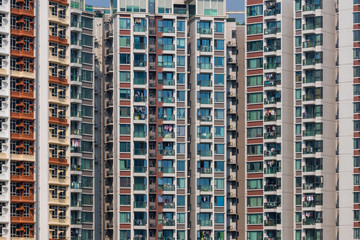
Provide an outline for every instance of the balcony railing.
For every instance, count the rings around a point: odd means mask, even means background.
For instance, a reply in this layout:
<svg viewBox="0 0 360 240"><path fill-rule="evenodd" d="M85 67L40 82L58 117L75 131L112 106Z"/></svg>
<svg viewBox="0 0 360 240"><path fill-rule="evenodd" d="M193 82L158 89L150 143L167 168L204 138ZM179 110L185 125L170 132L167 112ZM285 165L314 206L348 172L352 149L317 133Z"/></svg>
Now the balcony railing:
<svg viewBox="0 0 360 240"><path fill-rule="evenodd" d="M281 28L273 27L274 28L270 28L264 29L264 33L265 35L274 34L281 32Z"/></svg>
<svg viewBox="0 0 360 240"><path fill-rule="evenodd" d="M161 184L163 185L158 185L159 189L163 190L164 191L175 191L175 185L167 184Z"/></svg>
<svg viewBox="0 0 360 240"><path fill-rule="evenodd" d="M198 190L206 192L212 191L212 186L210 185L198 185L197 188Z"/></svg>
<svg viewBox="0 0 360 240"><path fill-rule="evenodd" d="M198 133L198 138L203 139L212 139L212 133Z"/></svg>
<svg viewBox="0 0 360 240"><path fill-rule="evenodd" d="M197 119L201 121L207 122L211 122L212 120L212 116L200 116L198 115Z"/></svg>
<svg viewBox="0 0 360 240"><path fill-rule="evenodd" d="M198 220L198 224L201 226L212 226L212 221L210 220Z"/></svg>
<svg viewBox="0 0 360 240"><path fill-rule="evenodd" d="M212 29L210 28L199 28L198 27L197 32L201 34L205 34L209 35L212 34Z"/></svg>

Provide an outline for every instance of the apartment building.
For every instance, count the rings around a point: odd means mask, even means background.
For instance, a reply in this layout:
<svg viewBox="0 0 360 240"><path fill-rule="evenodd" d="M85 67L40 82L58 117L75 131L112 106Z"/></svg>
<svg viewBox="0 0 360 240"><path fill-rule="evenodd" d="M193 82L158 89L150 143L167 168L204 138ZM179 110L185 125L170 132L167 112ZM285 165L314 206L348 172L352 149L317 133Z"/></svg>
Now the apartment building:
<svg viewBox="0 0 360 240"><path fill-rule="evenodd" d="M113 16L103 16L103 65L104 83L103 102L104 106L103 131L104 148L103 153L104 192L103 211L103 238L108 239L237 239L237 150L236 118L237 95L237 26L235 22L226 22L225 2L211 1L144 1L135 4L131 1L112 2Z"/></svg>
<svg viewBox="0 0 360 240"><path fill-rule="evenodd" d="M246 142L247 146L246 159L246 235L242 238L253 239L333 239L336 235L336 117L336 6L336 1L329 2L305 0L294 1L247 1L246 6L247 13L246 20L247 31L246 36L246 109L247 113L246 126Z"/></svg>

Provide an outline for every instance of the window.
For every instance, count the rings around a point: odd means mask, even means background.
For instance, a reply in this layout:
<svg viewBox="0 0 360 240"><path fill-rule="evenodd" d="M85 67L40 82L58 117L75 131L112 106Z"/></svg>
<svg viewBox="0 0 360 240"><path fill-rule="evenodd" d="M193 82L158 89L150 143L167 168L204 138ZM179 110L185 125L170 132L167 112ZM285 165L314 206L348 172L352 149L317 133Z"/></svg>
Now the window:
<svg viewBox="0 0 360 240"><path fill-rule="evenodd" d="M130 152L130 144L131 146L130 142L120 142L120 152Z"/></svg>
<svg viewBox="0 0 360 240"><path fill-rule="evenodd" d="M248 128L247 131L247 138L261 138L263 135L263 129L262 127L259 127L255 128Z"/></svg>
<svg viewBox="0 0 360 240"><path fill-rule="evenodd" d="M263 68L263 58L255 58L253 59L248 59L247 62L247 69L252 69Z"/></svg>
<svg viewBox="0 0 360 240"><path fill-rule="evenodd" d="M185 154L185 144L183 143L177 143L177 154Z"/></svg>
<svg viewBox="0 0 360 240"><path fill-rule="evenodd" d="M247 224L262 224L263 222L263 215L262 213L260 214L248 214L247 217Z"/></svg>
<svg viewBox="0 0 360 240"><path fill-rule="evenodd" d="M180 206L185 206L185 196L179 195L177 197L177 205Z"/></svg>
<svg viewBox="0 0 360 240"><path fill-rule="evenodd" d="M215 74L214 77L214 84L217 85L224 85L224 75L222 74Z"/></svg>
<svg viewBox="0 0 360 240"><path fill-rule="evenodd" d="M185 171L185 161L178 160L177 163L177 169L178 173L180 171Z"/></svg>
<svg viewBox="0 0 360 240"><path fill-rule="evenodd" d="M224 67L224 57L214 57L214 66L217 67Z"/></svg>
<svg viewBox="0 0 360 240"><path fill-rule="evenodd" d="M216 40L218 39L214 40L214 46L215 50L224 50L224 40Z"/></svg>
<svg viewBox="0 0 360 240"><path fill-rule="evenodd" d="M219 120L223 120L224 118L224 109L215 109L214 112L214 119Z"/></svg>
<svg viewBox="0 0 360 240"><path fill-rule="evenodd" d="M185 84L185 74L183 73L178 73L177 76L177 84Z"/></svg>
<svg viewBox="0 0 360 240"><path fill-rule="evenodd" d="M263 119L263 111L261 110L250 110L252 111L247 111L247 121L258 121Z"/></svg>
<svg viewBox="0 0 360 240"><path fill-rule="evenodd" d="M120 64L130 64L130 54L120 54Z"/></svg>
<svg viewBox="0 0 360 240"><path fill-rule="evenodd" d="M177 21L177 31L179 31L184 32L185 30L185 21Z"/></svg>
<svg viewBox="0 0 360 240"><path fill-rule="evenodd" d="M247 42L247 52L262 51L263 49L263 41L261 40L259 41L255 41Z"/></svg>
<svg viewBox="0 0 360 240"><path fill-rule="evenodd" d="M185 187L185 178L177 178L177 188L179 188L184 189Z"/></svg>
<svg viewBox="0 0 360 240"><path fill-rule="evenodd" d="M89 35L86 35L82 34L82 45L89 46L91 46L92 48L93 44L93 37ZM120 38L121 40L121 37Z"/></svg>
<svg viewBox="0 0 360 240"><path fill-rule="evenodd" d="M217 103L223 103L224 101L224 92L214 92L214 102Z"/></svg>
<svg viewBox="0 0 360 240"><path fill-rule="evenodd" d="M263 15L263 6L261 5L253 5L255 6L251 6L247 7L247 16L252 17L256 16L260 16Z"/></svg>
<svg viewBox="0 0 360 240"><path fill-rule="evenodd" d="M120 18L120 29L130 29L130 19L126 18Z"/></svg>
<svg viewBox="0 0 360 240"><path fill-rule="evenodd" d="M262 103L263 101L263 94L261 93L251 93L247 94L247 103L249 104Z"/></svg>
<svg viewBox="0 0 360 240"><path fill-rule="evenodd" d="M214 181L214 188L217 189L224 189L224 179L219 178L215 178Z"/></svg>
<svg viewBox="0 0 360 240"><path fill-rule="evenodd" d="M247 27L247 33L248 35L255 34L262 34L263 30L263 25L262 23L259 23L255 24L248 24Z"/></svg>
<svg viewBox="0 0 360 240"><path fill-rule="evenodd" d="M82 27L85 28L93 29L93 19L82 16L82 21L81 19L82 25Z"/></svg>
<svg viewBox="0 0 360 240"><path fill-rule="evenodd" d="M258 75L254 76L248 76L247 79L247 86L259 86L263 85L263 76L261 75Z"/></svg>
<svg viewBox="0 0 360 240"><path fill-rule="evenodd" d="M224 23L222 22L215 22L214 25L214 32L217 33L224 33Z"/></svg>
<svg viewBox="0 0 360 240"><path fill-rule="evenodd" d="M185 39L183 38L178 38L177 41L177 48L180 49L185 49Z"/></svg>
<svg viewBox="0 0 360 240"><path fill-rule="evenodd" d="M130 223L130 212L120 212L120 223Z"/></svg>
<svg viewBox="0 0 360 240"><path fill-rule="evenodd" d="M214 200L215 206L223 207L224 205L224 196L214 196Z"/></svg>
<svg viewBox="0 0 360 240"><path fill-rule="evenodd" d="M130 36L120 36L120 47L130 47Z"/></svg>
<svg viewBox="0 0 360 240"><path fill-rule="evenodd" d="M177 66L185 66L185 56L177 56Z"/></svg>
<svg viewBox="0 0 360 240"><path fill-rule="evenodd" d="M257 144L255 145L248 145L247 148L247 155L263 155L263 145L261 144Z"/></svg>
<svg viewBox="0 0 360 240"><path fill-rule="evenodd" d="M224 214L222 213L215 213L214 216L214 220L215 224L223 224L224 222Z"/></svg>
<svg viewBox="0 0 360 240"><path fill-rule="evenodd" d="M185 213L177 213L177 223L185 223Z"/></svg>
<svg viewBox="0 0 360 240"><path fill-rule="evenodd" d="M261 179L250 179L252 180L247 180L247 189L249 190L262 189L263 187L263 180Z"/></svg>
<svg viewBox="0 0 360 240"><path fill-rule="evenodd" d="M262 207L263 205L263 198L261 197L247 197L247 207Z"/></svg>
<svg viewBox="0 0 360 240"><path fill-rule="evenodd" d="M223 155L224 153L224 144L214 144L214 147L215 155Z"/></svg>

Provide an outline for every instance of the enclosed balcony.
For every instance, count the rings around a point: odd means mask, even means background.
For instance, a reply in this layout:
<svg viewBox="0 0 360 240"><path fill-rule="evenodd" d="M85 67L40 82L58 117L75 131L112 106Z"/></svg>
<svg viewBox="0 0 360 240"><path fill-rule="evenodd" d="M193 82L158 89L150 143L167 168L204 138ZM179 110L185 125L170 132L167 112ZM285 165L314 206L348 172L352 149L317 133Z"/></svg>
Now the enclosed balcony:
<svg viewBox="0 0 360 240"><path fill-rule="evenodd" d="M266 162L265 160L264 169L264 174L275 174L279 172L281 172L281 161L271 160L267 160Z"/></svg>
<svg viewBox="0 0 360 240"><path fill-rule="evenodd" d="M281 155L281 143L267 143L269 144L265 144L264 156L267 157L275 156L280 155Z"/></svg>
<svg viewBox="0 0 360 240"><path fill-rule="evenodd" d="M281 137L281 126L271 125L270 126L266 126L265 128L264 137L266 139L275 139L279 137Z"/></svg>
<svg viewBox="0 0 360 240"><path fill-rule="evenodd" d="M305 12L310 11L314 11L318 9L323 9L322 2L322 0L306 0L304 5L303 6L303 11Z"/></svg>
<svg viewBox="0 0 360 240"><path fill-rule="evenodd" d="M265 105L272 104L276 104L280 102L281 102L281 91L266 91L265 94L264 99L264 103Z"/></svg>
<svg viewBox="0 0 360 240"><path fill-rule="evenodd" d="M323 159L321 158L306 158L304 159L305 165L303 167L303 172L312 172L320 170L324 169L323 168Z"/></svg>
<svg viewBox="0 0 360 240"><path fill-rule="evenodd" d="M323 115L323 106L321 105L308 105L304 106L305 109L303 115L303 119L312 119L318 117L322 117Z"/></svg>
<svg viewBox="0 0 360 240"><path fill-rule="evenodd" d="M147 109L146 107L134 106L134 120L146 120L147 118Z"/></svg>
<svg viewBox="0 0 360 240"><path fill-rule="evenodd" d="M175 125L171 124L166 124L158 126L158 136L164 138L169 139L169 138L171 139L175 137Z"/></svg>
<svg viewBox="0 0 360 240"><path fill-rule="evenodd" d="M281 178L271 177L266 177L264 183L265 183L264 188L265 191L276 191L280 189L281 189Z"/></svg>
<svg viewBox="0 0 360 240"><path fill-rule="evenodd" d="M164 213L159 213L158 216L158 224L164 226L175 226L175 224L174 213L166 213L162 212Z"/></svg>
<svg viewBox="0 0 360 240"><path fill-rule="evenodd" d="M271 38L272 39L267 39L266 42L266 46L264 47L264 51L267 52L276 52L277 50L281 50L281 39Z"/></svg>
<svg viewBox="0 0 360 240"><path fill-rule="evenodd" d="M174 145L176 145L172 142L162 142L164 143L159 143L158 146L158 154L162 154L164 156L175 156L175 152Z"/></svg>
<svg viewBox="0 0 360 240"><path fill-rule="evenodd" d="M273 70L281 67L281 56L270 56L272 57L267 57L266 59L266 63L264 65L264 69L266 70L273 69Z"/></svg>
<svg viewBox="0 0 360 240"><path fill-rule="evenodd" d="M161 160L159 161L158 162L158 172L165 173L165 174L169 173L172 174L170 173L175 173L174 162L173 160Z"/></svg>
<svg viewBox="0 0 360 240"><path fill-rule="evenodd" d="M133 28L134 32L145 32L147 29L147 20L142 18L135 18L134 20L134 24Z"/></svg>
<svg viewBox="0 0 360 240"><path fill-rule="evenodd" d="M134 226L145 226L147 223L147 216L146 212L134 212Z"/></svg>
<svg viewBox="0 0 360 240"><path fill-rule="evenodd" d="M198 147L197 154L198 155L202 157L210 157L212 156L211 145L212 144L202 143L200 144L198 144L197 149Z"/></svg>
<svg viewBox="0 0 360 240"><path fill-rule="evenodd" d="M306 48L313 48L317 46L323 46L323 34L307 34L309 35L305 35L305 41L303 43L303 47Z"/></svg>
<svg viewBox="0 0 360 240"><path fill-rule="evenodd" d="M264 110L264 120L265 122L269 122L274 121L281 120L281 109L271 108L269 108Z"/></svg>
<svg viewBox="0 0 360 240"><path fill-rule="evenodd" d="M281 230L267 230L265 231L264 240L281 240Z"/></svg>
<svg viewBox="0 0 360 240"><path fill-rule="evenodd" d="M281 74L275 73L267 73L266 75L265 73L264 86L265 87L275 87L279 85L281 85Z"/></svg>
<svg viewBox="0 0 360 240"><path fill-rule="evenodd" d="M324 205L323 204L323 194L304 194L303 201L303 207L306 208L320 206Z"/></svg>
<svg viewBox="0 0 360 240"><path fill-rule="evenodd" d="M319 82L323 81L323 70L308 70L306 71L305 72L305 77L303 79L303 83L305 84Z"/></svg>
<svg viewBox="0 0 360 240"><path fill-rule="evenodd" d="M305 148L303 148L303 154L314 154L319 152L323 152L323 141L322 141L308 140L310 141L305 141Z"/></svg>
<svg viewBox="0 0 360 240"><path fill-rule="evenodd" d="M198 213L197 219L198 225L203 226L212 226L212 221L210 220L211 218L211 213Z"/></svg>
<svg viewBox="0 0 360 240"><path fill-rule="evenodd" d="M305 123L305 130L303 132L303 136L306 137L314 136L318 135L322 135L323 133L323 123Z"/></svg>
<svg viewBox="0 0 360 240"><path fill-rule="evenodd" d="M203 196L198 196L197 199L197 206L201 209L212 209L212 207L211 196L201 195Z"/></svg>
<svg viewBox="0 0 360 240"><path fill-rule="evenodd" d="M314 17L306 17L305 20L305 24L303 26L303 30L314 30L318 28L322 28L323 26L323 17L321 16L318 16Z"/></svg>
<svg viewBox="0 0 360 240"><path fill-rule="evenodd" d="M212 127L210 126L200 126L198 127L197 128L198 138L203 139L212 139Z"/></svg>
<svg viewBox="0 0 360 240"><path fill-rule="evenodd" d="M146 67L147 63L147 60L146 55L142 54L134 54L134 59L133 63L134 67Z"/></svg>
<svg viewBox="0 0 360 240"><path fill-rule="evenodd" d="M197 172L198 172L202 174L210 174L212 173L211 162L212 161L199 161L197 165L198 165Z"/></svg>
<svg viewBox="0 0 360 240"><path fill-rule="evenodd" d="M281 206L281 196L277 195L266 195L265 198L264 204L264 208L269 209L273 209Z"/></svg>
<svg viewBox="0 0 360 240"><path fill-rule="evenodd" d="M147 153L147 147L146 142L134 142L134 150L133 154L136 155L146 155Z"/></svg>
<svg viewBox="0 0 360 240"><path fill-rule="evenodd" d="M318 99L323 99L323 88L321 87L308 87L310 88L305 88L304 91L305 93L303 97L303 101L314 101Z"/></svg>
<svg viewBox="0 0 360 240"><path fill-rule="evenodd" d="M211 109L207 108L199 108L197 112L197 118L199 121L208 122L212 122L212 116L211 111L212 113Z"/></svg>
<svg viewBox="0 0 360 240"><path fill-rule="evenodd" d="M147 169L147 167L146 160L138 159L140 160L135 159L134 162L134 173L146 173Z"/></svg>
<svg viewBox="0 0 360 240"><path fill-rule="evenodd" d="M304 215L303 222L304 225L314 225L318 223L322 223L323 221L322 212L320 211L306 211L302 214Z"/></svg>
<svg viewBox="0 0 360 240"><path fill-rule="evenodd" d="M276 226L281 224L281 213L269 213L271 212L267 213L266 212L265 217L264 226Z"/></svg>
<svg viewBox="0 0 360 240"><path fill-rule="evenodd" d="M265 3L264 16L275 16L279 14L281 14L281 3L277 3L276 1L268 1L266 2Z"/></svg>
<svg viewBox="0 0 360 240"><path fill-rule="evenodd" d="M145 89L134 89L134 102L146 102L147 100L147 93Z"/></svg>
<svg viewBox="0 0 360 240"><path fill-rule="evenodd" d="M197 33L201 34L210 35L212 34L211 22L204 21L200 21L199 23L198 21Z"/></svg>
<svg viewBox="0 0 360 240"><path fill-rule="evenodd" d="M268 35L280 33L281 31L281 21L270 21L272 22L267 22L266 24L266 28L264 30L264 35Z"/></svg>
<svg viewBox="0 0 360 240"><path fill-rule="evenodd" d="M304 176L304 180L303 189L306 190L310 190L318 188L322 188L323 186L323 176Z"/></svg>

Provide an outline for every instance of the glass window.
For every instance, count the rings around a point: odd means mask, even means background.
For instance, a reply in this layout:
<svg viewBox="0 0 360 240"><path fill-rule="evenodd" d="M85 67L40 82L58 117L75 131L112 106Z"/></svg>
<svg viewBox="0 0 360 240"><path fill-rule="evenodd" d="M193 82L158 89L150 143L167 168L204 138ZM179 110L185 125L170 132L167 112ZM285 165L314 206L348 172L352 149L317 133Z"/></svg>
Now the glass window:
<svg viewBox="0 0 360 240"><path fill-rule="evenodd" d="M214 92L214 102L217 103L223 103L224 101L224 92Z"/></svg>
<svg viewBox="0 0 360 240"><path fill-rule="evenodd" d="M185 56L177 56L177 66L185 66Z"/></svg>
<svg viewBox="0 0 360 240"><path fill-rule="evenodd" d="M248 24L247 27L247 33L248 35L255 34L262 34L263 32L263 25L262 23L259 23L255 24Z"/></svg>
<svg viewBox="0 0 360 240"><path fill-rule="evenodd" d="M252 111L247 111L247 121L258 121L263 119L263 111L261 110L250 110Z"/></svg>
<svg viewBox="0 0 360 240"><path fill-rule="evenodd" d="M120 223L130 223L130 212L120 212Z"/></svg>
<svg viewBox="0 0 360 240"><path fill-rule="evenodd" d="M247 7L247 16L251 17L258 16L264 15L263 14L263 5L255 5Z"/></svg>
<svg viewBox="0 0 360 240"><path fill-rule="evenodd" d="M222 213L215 213L214 216L214 220L215 224L223 224L224 222L224 214Z"/></svg>
<svg viewBox="0 0 360 240"><path fill-rule="evenodd" d="M214 44L215 50L224 50L224 40L214 40Z"/></svg>
<svg viewBox="0 0 360 240"><path fill-rule="evenodd" d="M250 179L252 180L247 180L247 189L252 190L259 189L263 189L263 180L261 179Z"/></svg>
<svg viewBox="0 0 360 240"><path fill-rule="evenodd" d="M178 160L177 163L177 171L185 171L185 161Z"/></svg>
<svg viewBox="0 0 360 240"><path fill-rule="evenodd" d="M185 21L177 21L177 31L179 31L184 32L185 30Z"/></svg>
<svg viewBox="0 0 360 240"><path fill-rule="evenodd" d="M247 197L247 206L250 207L262 207L263 205L263 198L261 197Z"/></svg>
<svg viewBox="0 0 360 240"><path fill-rule="evenodd" d="M177 48L180 49L185 49L185 39L183 38L178 38L177 41Z"/></svg>
<svg viewBox="0 0 360 240"><path fill-rule="evenodd" d="M224 85L224 74L215 74L214 77L214 84L217 85Z"/></svg>
<svg viewBox="0 0 360 240"><path fill-rule="evenodd" d="M260 214L248 214L247 217L247 224L263 224L263 215L262 213Z"/></svg>
<svg viewBox="0 0 360 240"><path fill-rule="evenodd" d="M215 22L214 25L214 32L217 33L224 33L224 23L222 22Z"/></svg>
<svg viewBox="0 0 360 240"><path fill-rule="evenodd" d="M247 62L247 69L252 69L263 68L263 58L254 58L252 59L248 59Z"/></svg>
<svg viewBox="0 0 360 240"><path fill-rule="evenodd" d="M120 18L120 29L130 29L130 19L128 18Z"/></svg>
<svg viewBox="0 0 360 240"><path fill-rule="evenodd" d="M214 57L214 66L217 67L224 67L224 57Z"/></svg>
<svg viewBox="0 0 360 240"><path fill-rule="evenodd" d="M263 85L263 76L261 75L258 75L254 76L248 76L247 79L247 86L259 86Z"/></svg>
<svg viewBox="0 0 360 240"><path fill-rule="evenodd" d="M185 74L183 73L178 73L177 76L177 83L180 84L185 84Z"/></svg>
<svg viewBox="0 0 360 240"><path fill-rule="evenodd" d="M177 195L177 205L180 206L185 206L185 196L179 195Z"/></svg>
<svg viewBox="0 0 360 240"><path fill-rule="evenodd" d="M219 120L223 120L224 118L224 109L215 109L214 112L214 119Z"/></svg>
<svg viewBox="0 0 360 240"><path fill-rule="evenodd" d="M130 72L126 71L120 71L120 82L130 82Z"/></svg>
<svg viewBox="0 0 360 240"><path fill-rule="evenodd" d="M224 144L214 144L214 145L215 154L217 155L219 154L220 155L224 154Z"/></svg>
<svg viewBox="0 0 360 240"><path fill-rule="evenodd" d="M120 47L130 47L130 36L120 36Z"/></svg>
<svg viewBox="0 0 360 240"><path fill-rule="evenodd" d="M224 189L224 179L219 178L215 178L214 181L214 188L217 189Z"/></svg>

